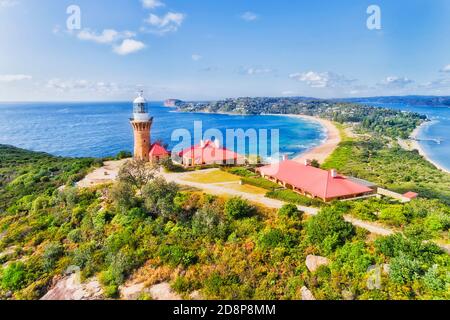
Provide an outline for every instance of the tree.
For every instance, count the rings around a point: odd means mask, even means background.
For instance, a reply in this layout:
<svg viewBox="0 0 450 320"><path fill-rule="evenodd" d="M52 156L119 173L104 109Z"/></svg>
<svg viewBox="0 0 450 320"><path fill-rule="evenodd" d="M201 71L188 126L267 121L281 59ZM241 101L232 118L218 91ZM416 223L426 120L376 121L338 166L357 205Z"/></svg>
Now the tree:
<svg viewBox="0 0 450 320"><path fill-rule="evenodd" d="M127 162L121 167L119 171L118 178L119 182L125 183L141 192L143 187L156 178L158 167L149 164L144 161L138 160L132 160Z"/></svg>
<svg viewBox="0 0 450 320"><path fill-rule="evenodd" d="M245 200L241 198L237 197L236 197L229 199L225 204L225 209L224 211L226 215L230 217L235 219L239 219L251 216L254 212L255 211L255 207L251 205Z"/></svg>
<svg viewBox="0 0 450 320"><path fill-rule="evenodd" d="M149 183L143 188L142 192L142 196L144 200L145 208L153 215L157 217L160 216L166 219L175 220L179 218L176 206L174 202L179 190L179 186L175 183L168 183L165 179L161 178L156 178L155 180Z"/></svg>
<svg viewBox="0 0 450 320"><path fill-rule="evenodd" d="M349 239L355 235L355 228L349 223L344 220L342 213L338 208L328 207L321 210L319 214L308 221L306 225L306 233L308 241L319 248L322 253L329 254L337 248L345 243L345 241Z"/></svg>
<svg viewBox="0 0 450 320"><path fill-rule="evenodd" d="M311 166L316 168L320 168L320 164L318 160L314 159L311 161Z"/></svg>

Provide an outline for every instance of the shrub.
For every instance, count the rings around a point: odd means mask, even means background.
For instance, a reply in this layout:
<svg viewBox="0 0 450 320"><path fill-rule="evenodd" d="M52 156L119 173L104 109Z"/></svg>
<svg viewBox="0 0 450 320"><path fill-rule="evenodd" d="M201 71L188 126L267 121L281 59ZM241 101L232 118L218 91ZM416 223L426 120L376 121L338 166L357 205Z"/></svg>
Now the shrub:
<svg viewBox="0 0 450 320"><path fill-rule="evenodd" d="M269 249L287 245L287 240L284 234L281 230L277 229L271 229L273 230L266 231L261 234L258 240L258 245L263 249Z"/></svg>
<svg viewBox="0 0 450 320"><path fill-rule="evenodd" d="M301 220L302 220L303 216L303 212L299 211L296 205L290 204L286 204L279 210L278 214L283 217L294 218Z"/></svg>
<svg viewBox="0 0 450 320"><path fill-rule="evenodd" d="M271 191L277 189L281 188L280 187L279 185L268 180L263 178L251 177L252 176L248 177L245 177L241 179L242 183L245 184L250 185L264 189Z"/></svg>
<svg viewBox="0 0 450 320"><path fill-rule="evenodd" d="M59 259L64 253L64 249L62 245L59 243L49 243L45 248L43 256L43 265L44 269L48 271L52 270L55 266L56 263Z"/></svg>
<svg viewBox="0 0 450 320"><path fill-rule="evenodd" d="M283 190L277 190L271 191L266 194L266 197L283 201L298 205L308 206L321 207L325 205L326 204L322 201L317 199L312 199L305 196L303 196L291 190L285 189L281 189Z"/></svg>
<svg viewBox="0 0 450 320"><path fill-rule="evenodd" d="M406 255L402 253L397 257L391 259L390 268L390 277L395 283L404 285L405 284L410 283L415 280L419 278L423 273L420 262L418 260L411 258Z"/></svg>
<svg viewBox="0 0 450 320"><path fill-rule="evenodd" d="M231 218L238 219L248 217L254 214L255 212L255 207L248 203L248 201L244 200L245 199L235 197L230 199L225 203L225 207L224 210L225 214Z"/></svg>
<svg viewBox="0 0 450 320"><path fill-rule="evenodd" d="M318 215L311 218L306 225L306 233L308 241L316 246L325 254L329 254L337 248L345 243L345 241L349 239L355 235L355 228L349 223L344 220L341 212L335 208L323 208Z"/></svg>
<svg viewBox="0 0 450 320"><path fill-rule="evenodd" d="M181 265L187 267L196 263L197 263L198 258L194 252L184 248L178 245L164 245L160 247L159 256L163 262L167 263L174 267Z"/></svg>
<svg viewBox="0 0 450 320"><path fill-rule="evenodd" d="M239 167L234 167L236 168L231 168L227 170L229 173L243 177L247 177L245 178L251 177L255 177L256 175L255 173L245 168Z"/></svg>
<svg viewBox="0 0 450 320"><path fill-rule="evenodd" d="M132 158L132 153L128 151L121 151L117 154L116 159L116 160L120 160L125 159Z"/></svg>
<svg viewBox="0 0 450 320"><path fill-rule="evenodd" d="M391 206L381 210L380 213L379 218L387 223L392 225L395 226L401 226L407 223L408 221L407 217L405 214L404 206L402 205L394 205L396 206Z"/></svg>
<svg viewBox="0 0 450 320"><path fill-rule="evenodd" d="M21 262L16 262L11 264L3 270L1 279L1 283L2 287L6 290L19 290L23 288L26 284L26 270L25 265Z"/></svg>

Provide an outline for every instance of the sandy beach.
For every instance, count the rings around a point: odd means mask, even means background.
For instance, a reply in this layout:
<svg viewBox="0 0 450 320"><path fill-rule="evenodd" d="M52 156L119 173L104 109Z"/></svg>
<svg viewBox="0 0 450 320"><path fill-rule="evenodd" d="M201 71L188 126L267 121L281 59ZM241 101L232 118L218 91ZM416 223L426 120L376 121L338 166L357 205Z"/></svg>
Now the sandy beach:
<svg viewBox="0 0 450 320"><path fill-rule="evenodd" d="M418 150L420 155L422 155L425 159L431 163L436 167L442 171L450 174L450 171L448 170L438 163L432 160L422 147L419 142L419 138L421 131L422 130L426 127L432 124L432 122L424 122L421 126L417 127L413 132L410 137L411 145L412 149Z"/></svg>
<svg viewBox="0 0 450 320"><path fill-rule="evenodd" d="M341 141L341 137L340 133L338 129L331 121L323 119L317 117L301 115L288 115L290 116L312 121L318 122L326 129L327 133L327 137L326 141L322 144L304 153L295 159L294 160L302 163L306 160L318 160L321 164L325 162L328 157L333 153L338 146Z"/></svg>

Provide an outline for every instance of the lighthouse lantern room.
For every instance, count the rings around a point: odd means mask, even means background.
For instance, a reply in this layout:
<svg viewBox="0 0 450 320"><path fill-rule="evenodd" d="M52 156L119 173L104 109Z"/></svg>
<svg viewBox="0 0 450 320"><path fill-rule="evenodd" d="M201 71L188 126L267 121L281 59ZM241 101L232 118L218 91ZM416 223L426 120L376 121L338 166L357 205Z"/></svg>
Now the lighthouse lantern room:
<svg viewBox="0 0 450 320"><path fill-rule="evenodd" d="M153 122L153 118L150 117L148 110L148 105L142 91L141 91L138 96L133 103L133 117L130 121L134 132L134 159L149 162L149 154L151 146L151 129Z"/></svg>

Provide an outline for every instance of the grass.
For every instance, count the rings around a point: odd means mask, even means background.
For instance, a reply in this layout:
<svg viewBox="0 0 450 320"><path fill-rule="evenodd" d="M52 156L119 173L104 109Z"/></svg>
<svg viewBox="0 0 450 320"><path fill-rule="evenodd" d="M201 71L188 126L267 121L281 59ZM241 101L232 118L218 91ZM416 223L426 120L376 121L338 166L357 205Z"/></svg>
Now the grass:
<svg viewBox="0 0 450 320"><path fill-rule="evenodd" d="M240 178L239 177L223 171L217 170L213 171L203 172L199 172L193 173L187 176L184 180L191 182L198 183L207 184L222 183L235 182L239 182Z"/></svg>
<svg viewBox="0 0 450 320"><path fill-rule="evenodd" d="M232 189L236 191L252 194L259 195L265 195L267 192L267 190L255 186L249 185L243 185L235 184L237 185L232 184L234 185L228 185L227 188Z"/></svg>

